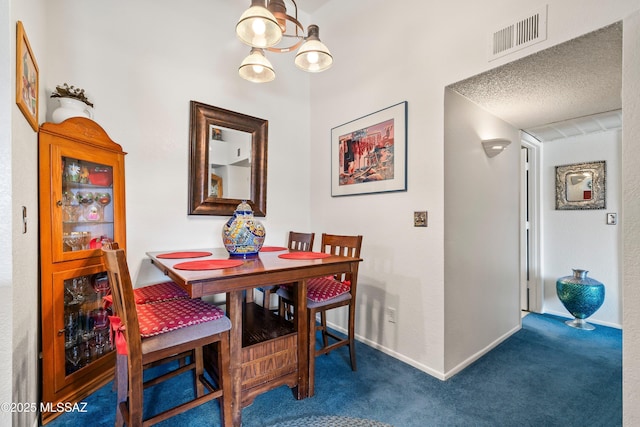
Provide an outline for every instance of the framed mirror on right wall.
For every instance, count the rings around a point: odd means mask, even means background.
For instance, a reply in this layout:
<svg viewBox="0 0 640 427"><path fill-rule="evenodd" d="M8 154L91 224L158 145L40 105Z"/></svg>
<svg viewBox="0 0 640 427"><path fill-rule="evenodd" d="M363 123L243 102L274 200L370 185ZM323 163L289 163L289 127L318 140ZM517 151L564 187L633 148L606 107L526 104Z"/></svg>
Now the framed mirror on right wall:
<svg viewBox="0 0 640 427"><path fill-rule="evenodd" d="M556 166L556 210L571 210L606 209L606 165L605 161L598 161Z"/></svg>

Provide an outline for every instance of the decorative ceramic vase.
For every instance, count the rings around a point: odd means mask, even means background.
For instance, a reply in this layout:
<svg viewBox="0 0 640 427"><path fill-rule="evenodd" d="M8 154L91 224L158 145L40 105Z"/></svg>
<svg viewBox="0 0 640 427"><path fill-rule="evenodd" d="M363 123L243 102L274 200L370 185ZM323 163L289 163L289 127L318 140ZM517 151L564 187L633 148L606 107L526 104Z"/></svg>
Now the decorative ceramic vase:
<svg viewBox="0 0 640 427"><path fill-rule="evenodd" d="M60 106L53 111L52 116L52 121L55 123L60 123L69 118L74 117L85 117L93 120L93 108L81 101L74 98L60 97L59 99Z"/></svg>
<svg viewBox="0 0 640 427"><path fill-rule="evenodd" d="M233 215L224 225L222 229L222 235L224 246L231 256L241 256L245 257L253 255L257 255L264 242L265 236L265 229L261 223L254 218L252 208L246 201L242 201L237 207Z"/></svg>
<svg viewBox="0 0 640 427"><path fill-rule="evenodd" d="M568 325L580 329L591 330L596 328L584 320L590 316L598 310L604 302L605 292L604 285L600 282L587 276L588 271L579 269L573 269L573 275L559 278L556 283L556 288L559 299L575 319L564 322Z"/></svg>

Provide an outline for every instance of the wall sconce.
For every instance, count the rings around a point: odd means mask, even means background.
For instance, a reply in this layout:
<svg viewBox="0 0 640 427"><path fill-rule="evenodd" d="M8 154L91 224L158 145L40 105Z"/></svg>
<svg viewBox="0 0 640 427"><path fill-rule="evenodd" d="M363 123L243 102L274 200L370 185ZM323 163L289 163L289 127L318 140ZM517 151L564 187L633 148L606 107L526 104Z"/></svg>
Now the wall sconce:
<svg viewBox="0 0 640 427"><path fill-rule="evenodd" d="M510 140L503 139L494 139L482 140L482 144L487 157L491 158L501 153L507 146L511 144Z"/></svg>
<svg viewBox="0 0 640 427"><path fill-rule="evenodd" d="M275 71L264 55L264 51L279 53L285 53L299 49L294 61L297 67L305 71L314 73L324 71L332 65L333 59L328 49L319 39L319 29L317 25L309 25L307 31L307 37L304 36L304 28L297 18L297 5L295 0L287 0L289 7L293 6L294 16L288 15L285 0L251 0L251 7L242 14L236 26L236 32L239 39L245 44L252 47L251 53L242 63L239 70L240 76L250 81L258 83L272 81L275 77ZM285 47L279 43L286 38Z"/></svg>

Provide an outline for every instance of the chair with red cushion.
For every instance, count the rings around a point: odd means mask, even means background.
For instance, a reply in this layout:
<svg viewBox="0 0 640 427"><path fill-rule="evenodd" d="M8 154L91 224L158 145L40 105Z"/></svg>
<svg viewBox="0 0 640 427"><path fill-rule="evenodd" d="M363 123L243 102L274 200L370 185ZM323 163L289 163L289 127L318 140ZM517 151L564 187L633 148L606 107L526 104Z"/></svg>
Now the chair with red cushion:
<svg viewBox="0 0 640 427"><path fill-rule="evenodd" d="M214 399L219 399L222 426L232 425L231 406L231 382L229 376L229 332L231 325L224 312L217 307L197 299L179 299L148 304L136 304L124 250L103 247L103 256L109 279L116 316L110 318L117 349L117 393L116 426L133 426L152 425ZM145 388L156 385L174 376L191 370L195 372L194 399L177 405L143 420L143 392ZM156 363L182 356L186 352L192 352L190 363L146 381L143 380L143 369ZM217 362L220 374L216 388L204 375L203 347L211 344L217 346Z"/></svg>
<svg viewBox="0 0 640 427"><path fill-rule="evenodd" d="M309 355L309 392L313 395L314 383L315 356L326 354L335 349L344 346L349 346L351 367L353 371L357 370L355 348L355 316L357 281L357 271L353 273L347 273L334 277L325 277L310 279L307 283L307 301L309 324ZM358 258L360 257L362 239L361 235L353 236L322 234L321 252ZM347 337L342 337L328 330L326 322L326 312L343 306L348 306L348 324ZM293 304L293 296L291 290L282 287L278 290L278 294L285 303ZM322 348L316 349L316 331L322 331ZM316 323L316 313L320 313L320 324ZM329 337L333 342L329 344Z"/></svg>
<svg viewBox="0 0 640 427"><path fill-rule="evenodd" d="M312 251L315 233L306 233L290 231L288 241L288 249L292 251ZM263 307L270 309L271 294L277 290L278 286L264 286L266 287L257 288L263 292ZM279 308L280 310L280 303Z"/></svg>

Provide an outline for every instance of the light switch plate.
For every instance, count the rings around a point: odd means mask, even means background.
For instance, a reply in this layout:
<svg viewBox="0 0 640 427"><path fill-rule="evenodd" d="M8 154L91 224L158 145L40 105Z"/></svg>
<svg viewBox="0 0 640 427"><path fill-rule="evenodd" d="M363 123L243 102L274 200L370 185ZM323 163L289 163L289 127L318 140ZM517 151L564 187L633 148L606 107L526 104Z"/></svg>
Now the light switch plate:
<svg viewBox="0 0 640 427"><path fill-rule="evenodd" d="M428 219L427 211L415 211L414 214L414 227L427 227L427 217Z"/></svg>
<svg viewBox="0 0 640 427"><path fill-rule="evenodd" d="M607 224L610 225L616 225L617 223L617 213L607 213Z"/></svg>

